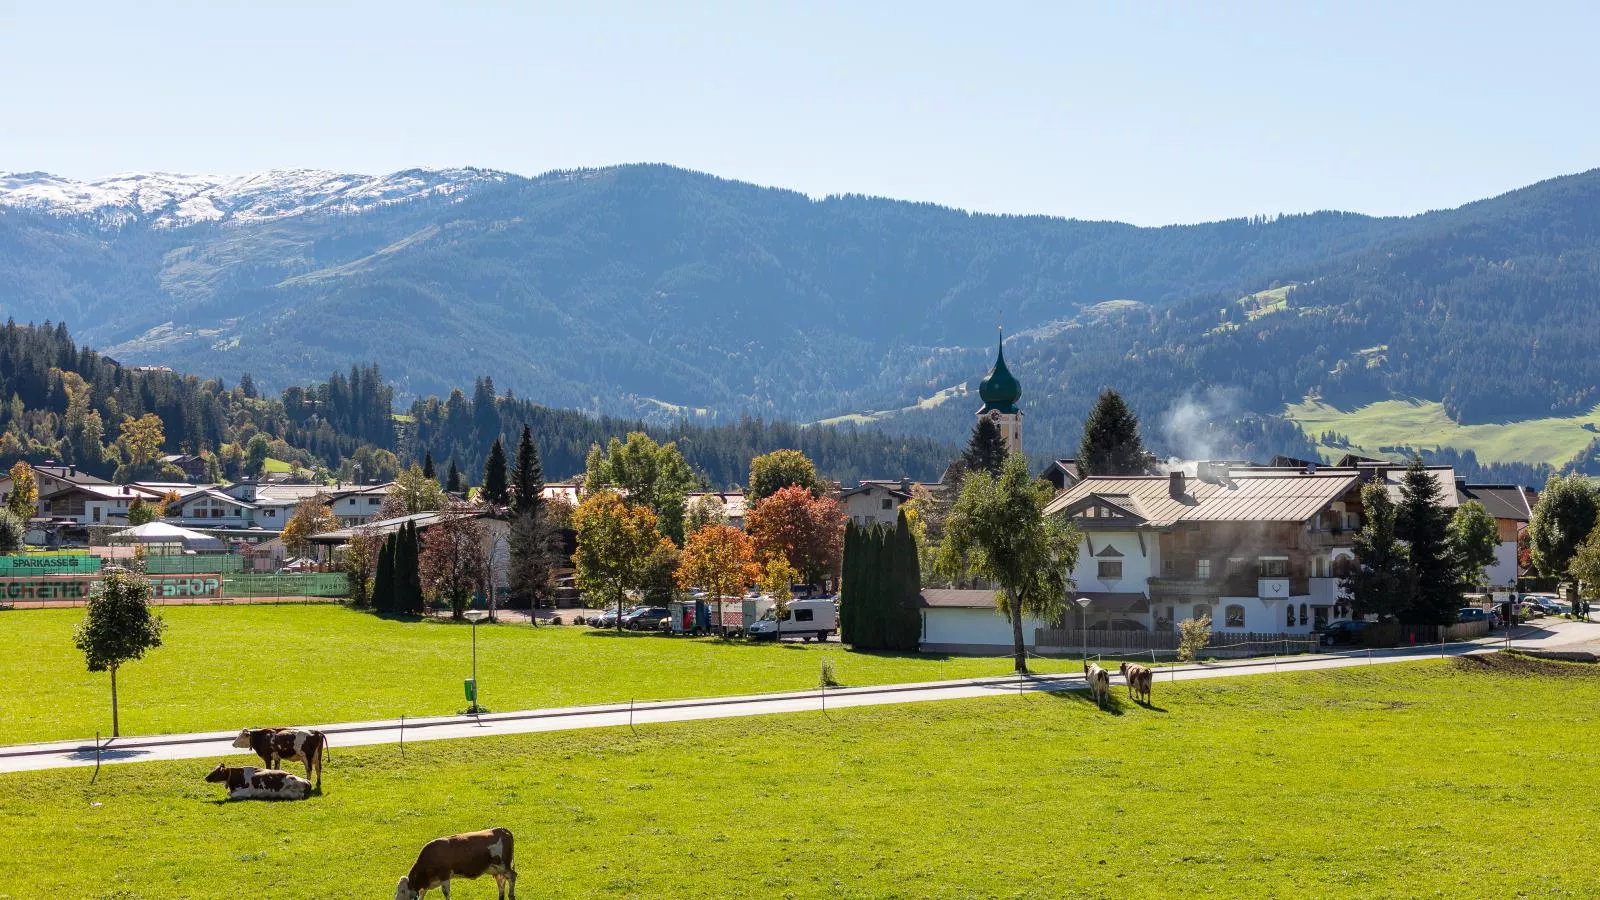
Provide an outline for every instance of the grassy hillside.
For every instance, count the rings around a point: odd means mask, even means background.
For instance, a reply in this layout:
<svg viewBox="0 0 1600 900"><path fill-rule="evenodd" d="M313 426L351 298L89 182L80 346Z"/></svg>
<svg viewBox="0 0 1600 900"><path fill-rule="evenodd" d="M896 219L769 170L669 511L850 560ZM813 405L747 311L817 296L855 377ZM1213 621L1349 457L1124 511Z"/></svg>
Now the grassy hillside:
<svg viewBox="0 0 1600 900"><path fill-rule="evenodd" d="M1344 410L1315 399L1287 406L1284 414L1299 424L1314 440L1328 429L1349 438L1352 447L1320 447L1329 458L1348 452L1374 456L1386 455L1382 448L1407 447L1421 448L1446 447L1474 451L1481 463L1514 462L1559 467L1585 449L1600 433L1593 429L1600 429L1600 406L1580 416L1538 418L1506 423L1464 425L1453 422L1439 402L1420 400L1388 400Z"/></svg>
<svg viewBox="0 0 1600 900"><path fill-rule="evenodd" d="M0 886L0 897L232 898L251 897L387 898L425 840L495 825L512 829L523 897L977 897L1476 898L1600 896L1600 869L1580 861L1600 814L1600 793L1577 787L1600 779L1600 759L1585 744L1600 728L1600 678L1500 672L1480 659L1159 686L1151 709L1121 699L1106 713L1076 694L1017 696L669 725L497 738L332 750L321 795L299 803L228 802L201 778L214 760L105 767L94 786L83 769L0 776L0 841L23 852ZM494 897L492 881L452 885L460 900Z"/></svg>

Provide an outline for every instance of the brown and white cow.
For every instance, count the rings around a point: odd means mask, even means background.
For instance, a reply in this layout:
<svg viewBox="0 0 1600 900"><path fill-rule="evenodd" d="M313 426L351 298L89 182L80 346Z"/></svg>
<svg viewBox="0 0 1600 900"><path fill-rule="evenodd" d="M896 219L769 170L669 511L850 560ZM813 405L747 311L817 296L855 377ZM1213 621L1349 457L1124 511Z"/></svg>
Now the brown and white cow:
<svg viewBox="0 0 1600 900"><path fill-rule="evenodd" d="M306 778L311 778L315 769L316 788L321 790L322 762L327 746L327 738L322 732L309 730L271 728L243 729L233 742L234 747L251 750L262 759L265 769L276 769L282 762L303 762L306 767Z"/></svg>
<svg viewBox="0 0 1600 900"><path fill-rule="evenodd" d="M272 800L305 800L312 792L312 785L308 780L283 771L259 769L251 766L233 767L220 764L204 780L209 783L220 783L225 785L231 800L259 799Z"/></svg>
<svg viewBox="0 0 1600 900"><path fill-rule="evenodd" d="M450 898L450 883L453 878L475 879L486 874L493 876L497 883L499 900L514 900L516 875L513 865L513 834L507 828L496 828L434 839L425 845L407 875L398 881L396 900L418 900L431 888L440 887L446 900Z"/></svg>
<svg viewBox="0 0 1600 900"><path fill-rule="evenodd" d="M1097 663L1085 663L1085 675L1088 686L1096 701L1097 705L1103 708L1105 702L1109 696L1109 688L1110 684L1109 673Z"/></svg>
<svg viewBox="0 0 1600 900"><path fill-rule="evenodd" d="M1119 672L1124 678L1130 696L1149 705L1151 701L1151 692L1153 681L1153 670L1149 667L1132 663L1122 662L1119 668Z"/></svg>

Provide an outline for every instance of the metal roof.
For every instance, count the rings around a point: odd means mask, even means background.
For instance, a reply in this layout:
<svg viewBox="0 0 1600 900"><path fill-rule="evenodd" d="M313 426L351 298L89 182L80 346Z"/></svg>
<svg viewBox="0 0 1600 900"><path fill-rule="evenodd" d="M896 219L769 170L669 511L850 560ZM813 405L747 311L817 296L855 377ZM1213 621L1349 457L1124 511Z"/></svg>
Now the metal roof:
<svg viewBox="0 0 1600 900"><path fill-rule="evenodd" d="M1202 481L1196 478L1184 478L1182 495L1171 496L1169 476L1091 476L1062 492L1044 509L1047 515L1060 513L1089 498L1136 513L1148 527L1165 527L1181 522L1211 521L1228 522L1304 522L1360 484L1355 470L1282 471L1232 470L1226 479Z"/></svg>
<svg viewBox="0 0 1600 900"><path fill-rule="evenodd" d="M1515 485L1481 485L1461 484L1460 490L1463 500L1475 500L1481 503L1493 518L1528 523L1531 519L1531 509L1526 489Z"/></svg>

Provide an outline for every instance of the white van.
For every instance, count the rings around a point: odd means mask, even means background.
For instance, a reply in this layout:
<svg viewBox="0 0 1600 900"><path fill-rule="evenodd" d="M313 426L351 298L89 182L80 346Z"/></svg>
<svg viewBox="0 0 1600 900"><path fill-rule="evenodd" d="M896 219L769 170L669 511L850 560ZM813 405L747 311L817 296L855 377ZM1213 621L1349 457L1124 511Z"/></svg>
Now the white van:
<svg viewBox="0 0 1600 900"><path fill-rule="evenodd" d="M837 611L833 600L829 599L790 600L786 613L780 621L775 615L775 609L768 609L748 627L749 637L759 640L800 637L806 640L826 640L837 628Z"/></svg>

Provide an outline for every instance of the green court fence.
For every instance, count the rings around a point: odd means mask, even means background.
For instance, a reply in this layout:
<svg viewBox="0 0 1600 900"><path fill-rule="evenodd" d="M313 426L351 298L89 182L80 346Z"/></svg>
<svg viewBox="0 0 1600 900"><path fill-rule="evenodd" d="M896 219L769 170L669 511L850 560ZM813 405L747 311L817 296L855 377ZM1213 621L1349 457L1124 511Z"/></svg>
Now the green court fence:
<svg viewBox="0 0 1600 900"><path fill-rule="evenodd" d="M348 577L342 573L250 574L223 574L220 594L229 597L308 596L327 597L342 597L348 594Z"/></svg>
<svg viewBox="0 0 1600 900"><path fill-rule="evenodd" d="M243 571L245 556L241 554L213 555L151 555L145 557L145 571L149 574L219 574L238 573Z"/></svg>

